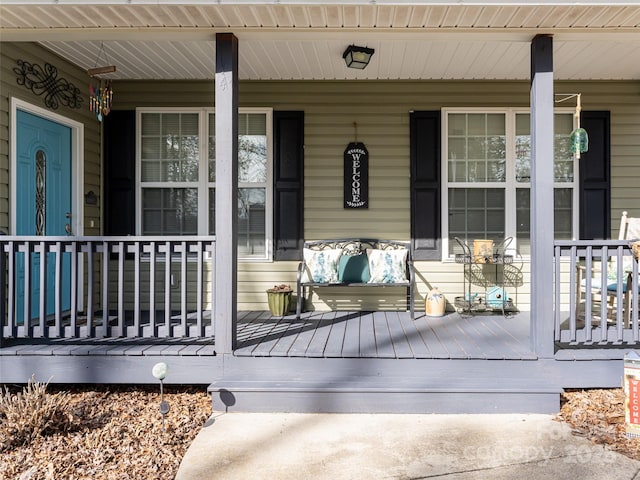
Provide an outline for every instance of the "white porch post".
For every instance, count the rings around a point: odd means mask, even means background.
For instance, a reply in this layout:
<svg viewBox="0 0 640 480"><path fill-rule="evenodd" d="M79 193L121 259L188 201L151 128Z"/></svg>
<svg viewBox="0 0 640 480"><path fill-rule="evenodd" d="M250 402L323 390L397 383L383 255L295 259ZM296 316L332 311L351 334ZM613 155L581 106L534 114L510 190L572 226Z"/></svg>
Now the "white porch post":
<svg viewBox="0 0 640 480"><path fill-rule="evenodd" d="M536 35L531 44L531 90L530 94L531 120L531 211L531 316L530 327L532 349L541 357L548 358L554 355L553 309L553 275L554 207L554 175L553 171L554 153L554 96L553 65L553 41L551 35Z"/></svg>
<svg viewBox="0 0 640 480"><path fill-rule="evenodd" d="M238 40L232 33L217 33L216 39L215 111L216 162L215 217L216 246L214 280L214 328L216 352L220 354L231 353L236 345L237 299L237 216L238 162Z"/></svg>

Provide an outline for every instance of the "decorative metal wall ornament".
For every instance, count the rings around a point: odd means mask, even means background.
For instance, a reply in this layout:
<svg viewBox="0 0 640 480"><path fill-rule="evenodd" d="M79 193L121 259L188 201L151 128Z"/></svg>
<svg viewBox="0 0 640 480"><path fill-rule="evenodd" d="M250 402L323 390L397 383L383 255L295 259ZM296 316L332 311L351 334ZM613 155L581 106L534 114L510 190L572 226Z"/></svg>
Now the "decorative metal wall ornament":
<svg viewBox="0 0 640 480"><path fill-rule="evenodd" d="M60 104L73 108L80 108L83 102L83 98L80 94L80 89L65 79L57 77L58 73L57 68L46 62L44 68L37 64L33 64L22 60L17 60L18 67L14 67L13 71L18 75L17 82L19 85L23 85L37 95L45 95L44 102L47 107L56 110Z"/></svg>

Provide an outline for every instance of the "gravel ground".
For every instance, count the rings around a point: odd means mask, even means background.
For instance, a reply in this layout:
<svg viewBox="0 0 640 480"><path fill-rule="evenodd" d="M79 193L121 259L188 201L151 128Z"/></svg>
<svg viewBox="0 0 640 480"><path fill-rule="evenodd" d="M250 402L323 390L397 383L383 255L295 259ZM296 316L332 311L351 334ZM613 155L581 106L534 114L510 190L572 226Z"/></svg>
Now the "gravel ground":
<svg viewBox="0 0 640 480"><path fill-rule="evenodd" d="M33 443L12 448L0 454L0 478L25 480L82 479L137 479L173 479L188 447L211 414L211 403L204 387L165 387L165 399L171 405L162 429L162 417L159 411L160 395L157 387L74 386L66 391L68 398L68 410L74 418L72 431L57 432L37 438ZM563 396L561 410L556 420L571 424L574 434L586 437L632 458L640 460L640 439L626 439L624 413L624 392L620 389L566 392ZM48 392L53 394L59 392L57 388L49 387Z"/></svg>

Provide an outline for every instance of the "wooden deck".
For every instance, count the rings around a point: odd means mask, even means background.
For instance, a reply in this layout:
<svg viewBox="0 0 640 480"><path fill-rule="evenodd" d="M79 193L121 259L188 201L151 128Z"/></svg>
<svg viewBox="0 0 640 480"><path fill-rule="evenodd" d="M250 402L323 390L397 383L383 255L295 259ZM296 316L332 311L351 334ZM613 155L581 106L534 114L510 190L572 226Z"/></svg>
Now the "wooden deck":
<svg viewBox="0 0 640 480"><path fill-rule="evenodd" d="M293 314L282 318L271 317L268 312L247 312L238 319L238 347L233 354L237 356L267 357L355 358L406 359L459 359L534 360L538 357L531 351L529 337L529 314L516 314L512 316L490 315L463 315L452 313L440 318L420 315L412 321L408 312L385 311L367 312L334 312L306 313L298 322Z"/></svg>
<svg viewBox="0 0 640 480"><path fill-rule="evenodd" d="M0 348L0 383L24 383L35 373L37 380L58 383L154 384L158 381L150 374L154 365L161 360L169 365L168 384L200 384L209 386L215 408L242 411L413 412L452 413L531 412L553 412L559 409L559 394L563 388L611 387L619 385L623 351L619 349L592 350L590 356L583 349L559 350L553 358L538 358L530 346L529 312L508 316L452 313L438 319L420 314L412 321L409 313L392 311L358 312L307 312L299 321L292 315L281 318L273 317L267 312L240 312L237 323L238 347L232 355L216 353L215 337L193 338L3 339Z"/></svg>

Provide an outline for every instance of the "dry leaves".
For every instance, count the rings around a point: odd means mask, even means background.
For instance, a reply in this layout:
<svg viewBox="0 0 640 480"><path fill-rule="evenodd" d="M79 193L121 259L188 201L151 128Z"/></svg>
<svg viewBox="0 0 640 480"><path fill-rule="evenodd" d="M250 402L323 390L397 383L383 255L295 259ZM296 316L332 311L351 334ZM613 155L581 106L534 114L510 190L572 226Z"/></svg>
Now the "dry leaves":
<svg viewBox="0 0 640 480"><path fill-rule="evenodd" d="M165 399L170 405L170 410L165 419L165 431L162 430L162 417L159 411L160 396L158 387L129 387L95 386L67 389L68 410L73 416L73 427L71 431L38 437L32 443L5 451L0 457L0 478L24 480L81 479L173 479L188 447L211 414L211 402L205 388L165 387ZM49 386L48 391L54 393L57 388Z"/></svg>
<svg viewBox="0 0 640 480"><path fill-rule="evenodd" d="M625 428L625 413L624 409L625 395L622 389L596 389L565 392L562 396L562 404L560 413L556 418L571 425L574 434L583 436L598 444L606 445L611 449L635 459L640 460L640 439L627 439Z"/></svg>
<svg viewBox="0 0 640 480"><path fill-rule="evenodd" d="M173 479L188 447L211 414L211 402L204 388L191 388L165 387L165 397L171 408L165 419L165 431L162 430L162 420L159 410L159 387L129 387L97 386L67 388L68 411L72 415L73 425L71 431L38 437L33 443L3 452L0 456L0 478L21 480L86 479L99 480L142 479L155 480ZM583 436L640 461L640 439L627 439L625 433L624 406L624 393L621 389L572 391L563 394L561 412L556 418L571 425L575 434ZM50 386L48 391L55 392L56 388Z"/></svg>

